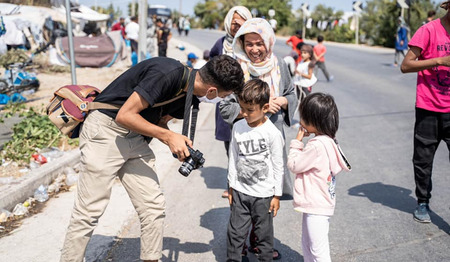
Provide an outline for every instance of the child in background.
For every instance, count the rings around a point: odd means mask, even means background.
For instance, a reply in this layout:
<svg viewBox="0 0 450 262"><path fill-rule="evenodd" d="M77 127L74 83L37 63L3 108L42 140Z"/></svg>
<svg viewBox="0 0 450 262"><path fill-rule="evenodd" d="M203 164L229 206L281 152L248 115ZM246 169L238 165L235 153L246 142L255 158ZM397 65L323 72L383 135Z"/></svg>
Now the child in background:
<svg viewBox="0 0 450 262"><path fill-rule="evenodd" d="M260 79L256 78L247 82L238 97L242 115L244 119L240 120L234 124L230 146L228 184L229 182L229 202L231 206L231 213L228 227L227 240L227 261L242 261L241 254L248 232L253 220L255 228L257 254L259 261L273 261L273 219L276 215L280 205L279 200L282 193L284 168L283 161L284 140L282 134L266 115L269 109L270 91L268 84Z"/></svg>
<svg viewBox="0 0 450 262"><path fill-rule="evenodd" d="M328 82L332 81L335 78L329 74L325 65L325 55L327 51L325 46L323 44L324 37L320 35L317 37L318 44L314 46L314 56L316 61L316 67L315 74L317 75L318 68L320 68L324 74Z"/></svg>
<svg viewBox="0 0 450 262"><path fill-rule="evenodd" d="M297 92L297 97L300 102L303 98L302 91L306 95L310 94L312 90L312 86L317 82L317 79L313 72L316 61L314 57L313 47L308 44L304 44L301 48L301 53L302 63L298 64L296 71L297 78L294 84L298 87Z"/></svg>
<svg viewBox="0 0 450 262"><path fill-rule="evenodd" d="M335 192L335 177L341 170L350 171L351 167L337 143L335 137L339 124L339 116L337 107L331 94L315 93L306 97L299 106L301 124L296 138L291 141L287 164L290 171L296 174L294 185L294 209L303 213L302 228L302 246L304 261L331 261L328 236L329 226L329 219L334 213L336 197ZM303 137L314 133L315 137L311 138L306 145L302 141Z"/></svg>

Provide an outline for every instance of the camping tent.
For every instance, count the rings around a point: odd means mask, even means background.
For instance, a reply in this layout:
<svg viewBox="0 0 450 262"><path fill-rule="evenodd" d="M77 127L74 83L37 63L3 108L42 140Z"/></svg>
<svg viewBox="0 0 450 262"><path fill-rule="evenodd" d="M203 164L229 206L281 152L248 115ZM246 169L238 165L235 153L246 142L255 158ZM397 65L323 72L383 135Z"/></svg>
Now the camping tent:
<svg viewBox="0 0 450 262"><path fill-rule="evenodd" d="M74 44L75 64L80 67L108 67L114 64L119 59L124 59L123 52L125 49L125 44L120 34L120 31L113 31L94 37L74 37L73 40ZM58 54L62 60L69 64L70 62L68 39L66 36L62 38L58 38L55 44Z"/></svg>

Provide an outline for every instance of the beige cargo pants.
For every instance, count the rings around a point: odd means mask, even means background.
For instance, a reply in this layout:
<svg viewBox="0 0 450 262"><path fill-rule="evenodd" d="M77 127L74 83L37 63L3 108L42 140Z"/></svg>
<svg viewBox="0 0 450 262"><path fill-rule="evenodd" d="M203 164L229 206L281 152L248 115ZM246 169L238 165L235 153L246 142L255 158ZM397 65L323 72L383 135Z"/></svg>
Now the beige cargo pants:
<svg viewBox="0 0 450 262"><path fill-rule="evenodd" d="M142 136L118 125L112 118L98 111L94 111L89 114L83 125L80 136L81 163L82 167L77 188L77 194L60 261L83 261L86 248L92 234L109 202L112 187L116 176L120 179L130 198L138 214L141 225L141 252L140 256L142 260L156 260L161 257L163 236L163 225L165 214L165 200L159 185L158 177L154 170L155 164L155 156Z"/></svg>

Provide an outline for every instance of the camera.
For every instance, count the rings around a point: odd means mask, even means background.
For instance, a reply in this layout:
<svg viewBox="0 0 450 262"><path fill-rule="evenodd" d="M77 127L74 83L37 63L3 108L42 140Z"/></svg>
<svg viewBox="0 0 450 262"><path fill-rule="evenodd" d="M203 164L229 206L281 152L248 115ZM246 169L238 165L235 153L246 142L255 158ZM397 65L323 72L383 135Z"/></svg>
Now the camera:
<svg viewBox="0 0 450 262"><path fill-rule="evenodd" d="M179 169L179 173L186 177L190 174L192 170L202 167L205 161L204 157L203 159L203 154L198 150L191 149L188 145L188 151L189 149L190 156L186 158L182 164Z"/></svg>

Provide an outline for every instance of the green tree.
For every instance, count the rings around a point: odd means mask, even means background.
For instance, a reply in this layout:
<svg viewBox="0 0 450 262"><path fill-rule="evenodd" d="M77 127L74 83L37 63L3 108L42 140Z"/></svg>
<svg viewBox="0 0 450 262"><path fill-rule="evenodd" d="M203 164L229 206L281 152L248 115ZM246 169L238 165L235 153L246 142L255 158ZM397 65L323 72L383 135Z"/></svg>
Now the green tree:
<svg viewBox="0 0 450 262"><path fill-rule="evenodd" d="M348 25L343 26L327 27L327 29L323 30L316 27L311 28L306 31L306 36L309 38L315 38L319 35L323 35L326 40L332 41L336 41L340 40L343 42L348 42L352 40L348 36L350 31ZM315 21L326 21L331 23L342 18L343 12L339 10L335 12L333 8L327 7L319 3L311 14L311 18Z"/></svg>
<svg viewBox="0 0 450 262"><path fill-rule="evenodd" d="M263 16L267 19L269 19L268 11L271 9L275 10L275 14L274 19L277 20L278 24L277 26L280 28L288 25L288 20L292 17L290 0L243 0L242 5L246 6L250 11L254 8L258 11L258 18Z"/></svg>
<svg viewBox="0 0 450 262"><path fill-rule="evenodd" d="M121 15L122 17L122 12L118 6L116 9L115 9L113 4L111 2L106 8L98 6L96 8L93 6L89 7L94 10L95 10L100 13L104 14L108 14L108 15L112 14L113 16L113 20L117 20Z"/></svg>
<svg viewBox="0 0 450 262"><path fill-rule="evenodd" d="M366 6L362 15L361 24L361 28L362 34L366 35L366 40L369 44L385 46L386 47L393 47L395 42L395 36L398 24L397 25L397 20L401 13L401 8L397 6L396 1L388 0L372 0L366 2ZM434 1L424 0L410 0L410 8L405 11L405 17L410 29L411 37L414 33L422 24L426 20L427 12L430 10L436 10L437 6Z"/></svg>
<svg viewBox="0 0 450 262"><path fill-rule="evenodd" d="M214 27L218 23L222 29L223 27L223 22L227 13L233 6L242 5L246 7L251 11L254 7L258 12L258 17L264 16L269 20L268 11L270 9L276 10L274 18L278 23L278 27L287 26L291 15L291 5L289 4L290 0L215 0L206 0L203 2L199 2L194 8L195 15L201 19L201 23L203 27L208 28Z"/></svg>
<svg viewBox="0 0 450 262"><path fill-rule="evenodd" d="M229 9L231 9L233 6L240 5L239 1L235 0L228 1L224 0L205 0L203 3L199 2L194 8L194 12L196 16L200 18L200 26L204 28L214 28L218 24L223 30L223 21Z"/></svg>

